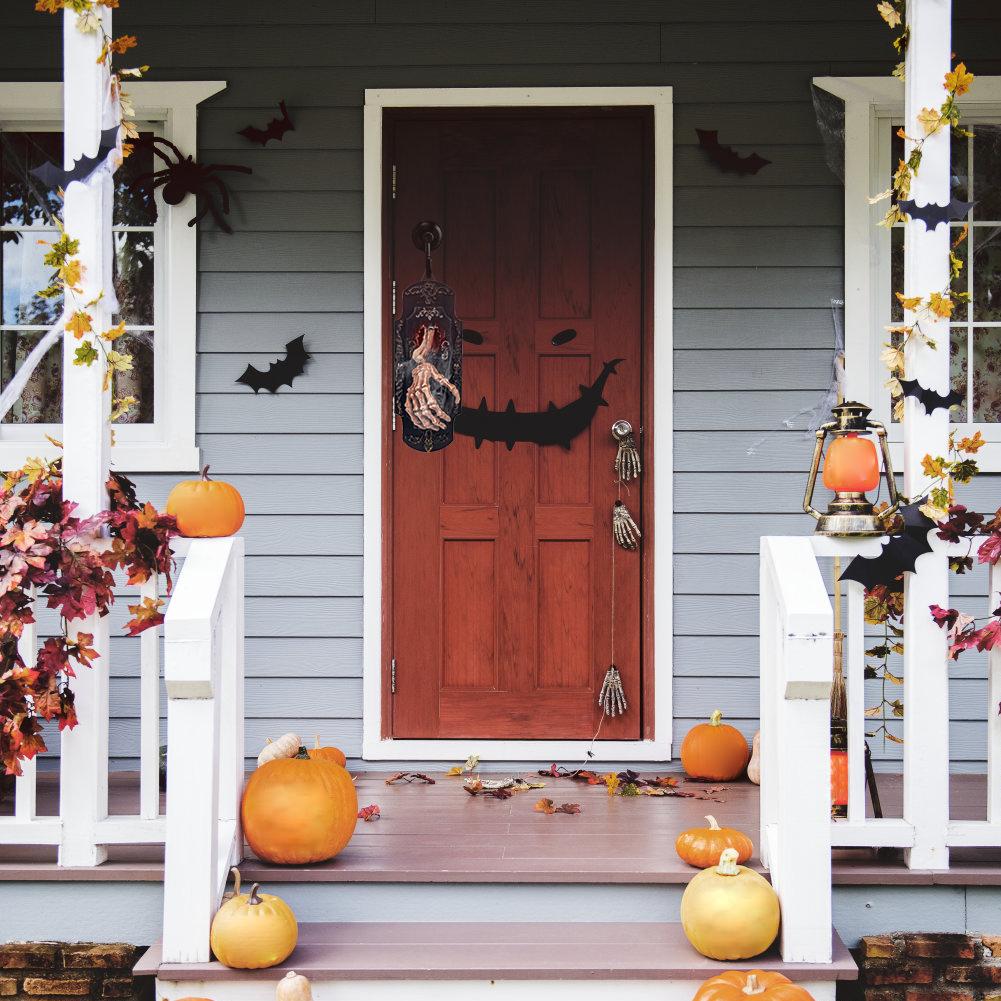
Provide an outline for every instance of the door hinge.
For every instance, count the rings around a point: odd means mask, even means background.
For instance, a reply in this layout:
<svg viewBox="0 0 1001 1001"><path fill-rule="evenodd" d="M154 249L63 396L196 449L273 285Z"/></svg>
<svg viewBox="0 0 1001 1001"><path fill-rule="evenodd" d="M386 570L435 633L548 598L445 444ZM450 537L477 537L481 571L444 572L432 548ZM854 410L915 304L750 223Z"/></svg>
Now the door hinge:
<svg viewBox="0 0 1001 1001"><path fill-rule="evenodd" d="M392 317L395 319L397 297L397 282L394 278L391 282L391 301Z"/></svg>
<svg viewBox="0 0 1001 1001"><path fill-rule="evenodd" d="M391 174L391 198L395 201L397 197L397 166L393 163Z"/></svg>
<svg viewBox="0 0 1001 1001"><path fill-rule="evenodd" d="M394 694L396 693L396 659L392 657L391 662L391 693Z"/></svg>

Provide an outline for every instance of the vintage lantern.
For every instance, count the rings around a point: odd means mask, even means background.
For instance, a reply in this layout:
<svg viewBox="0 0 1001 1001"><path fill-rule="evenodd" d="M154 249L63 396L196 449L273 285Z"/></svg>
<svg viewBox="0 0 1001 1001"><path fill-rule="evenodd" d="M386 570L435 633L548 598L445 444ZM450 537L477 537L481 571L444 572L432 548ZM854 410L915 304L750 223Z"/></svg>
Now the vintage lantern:
<svg viewBox="0 0 1001 1001"><path fill-rule="evenodd" d="M887 523L899 506L885 428L881 423L867 419L872 409L858 402L844 402L831 409L835 420L824 424L816 431L816 443L804 501L804 510L817 520L816 533L829 536L864 537L885 535ZM821 513L811 505L825 440L831 438L824 460L823 482L835 495L826 513ZM877 514L865 493L878 488L880 477L879 460L876 445L868 434L875 431L883 458L883 471L889 495L889 508Z"/></svg>
<svg viewBox="0 0 1001 1001"><path fill-rule="evenodd" d="M420 222L412 233L414 244L425 253L425 273L423 278L406 288L403 292L401 314L395 323L394 409L402 419L402 436L405 444L420 451L434 452L452 443L455 419L460 411L462 375L462 325L454 313L454 293L451 288L433 277L431 253L442 243L442 229L436 222Z"/></svg>

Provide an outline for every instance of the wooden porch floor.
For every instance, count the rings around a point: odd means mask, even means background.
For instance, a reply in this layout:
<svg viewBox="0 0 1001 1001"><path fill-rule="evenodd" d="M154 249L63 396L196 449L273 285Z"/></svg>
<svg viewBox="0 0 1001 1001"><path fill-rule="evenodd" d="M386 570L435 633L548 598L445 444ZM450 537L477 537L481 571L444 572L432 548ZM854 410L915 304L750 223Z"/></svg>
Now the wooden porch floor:
<svg viewBox="0 0 1001 1001"><path fill-rule="evenodd" d="M435 775L436 785L385 785L386 772L367 772L357 775L359 805L379 804L381 820L359 824L351 844L332 862L282 868L249 857L242 865L246 878L270 882L320 882L615 883L674 884L687 882L694 871L677 858L673 845L679 831L700 824L704 814L713 813L721 823L748 831L757 843L759 788L747 782L726 785L717 802L686 798L608 797L603 786L589 786L564 779L546 779L546 788L518 793L505 800L470 796L462 790L462 779ZM834 852L834 884L897 884L1001 885L1001 849L953 850L950 871L913 873L904 866L900 851L844 850ZM118 846L109 849L109 862L95 869L57 869L54 847L3 847L0 851L0 880L41 880L62 878L155 881L162 880L162 847ZM954 775L951 782L952 818L960 821L986 818L986 778L978 775ZM113 773L110 790L111 813L126 814L138 810L138 776L134 773ZM879 775L879 788L886 816L899 816L902 798L900 776ZM38 782L39 815L54 814L58 795L57 777L43 774ZM545 815L532 810L539 797L581 804L580 815ZM11 812L10 801L0 805L0 815ZM700 790L706 786L684 783L683 789Z"/></svg>

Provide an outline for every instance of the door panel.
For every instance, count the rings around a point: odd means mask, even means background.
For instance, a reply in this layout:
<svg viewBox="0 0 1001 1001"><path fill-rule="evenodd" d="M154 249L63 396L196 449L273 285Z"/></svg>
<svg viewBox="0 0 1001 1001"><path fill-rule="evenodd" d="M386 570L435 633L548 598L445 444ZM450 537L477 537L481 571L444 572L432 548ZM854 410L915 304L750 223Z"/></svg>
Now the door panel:
<svg viewBox="0 0 1001 1001"><path fill-rule="evenodd" d="M397 198L387 204L391 240L390 269L400 291L421 275L423 262L409 235L418 220L437 219L445 234L434 272L455 289L457 313L466 326L483 334L483 344L464 344L463 405L503 410L511 400L520 412L565 406L579 397L612 358L624 359L607 381L594 422L569 447L475 442L459 433L447 449L425 455L391 438L386 527L391 553L387 607L388 656L397 662L389 735L396 738L579 739L592 737L599 721L597 693L612 656L611 603L611 509L616 496L610 423L620 417L643 424L646 355L644 286L648 115L620 112L408 111L386 116L386 151L396 169ZM615 656L631 707L624 717L603 721L602 739L638 739L641 735L644 637L641 618L644 554L616 551ZM633 482L623 497L644 529L644 492ZM569 328L576 336L553 346L553 335Z"/></svg>

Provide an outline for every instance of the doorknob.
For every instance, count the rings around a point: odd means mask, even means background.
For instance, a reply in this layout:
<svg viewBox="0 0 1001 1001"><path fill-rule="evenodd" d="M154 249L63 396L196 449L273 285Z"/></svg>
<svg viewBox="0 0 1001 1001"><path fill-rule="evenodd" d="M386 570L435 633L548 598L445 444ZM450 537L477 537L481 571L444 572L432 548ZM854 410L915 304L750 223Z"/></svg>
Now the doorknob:
<svg viewBox="0 0 1001 1001"><path fill-rule="evenodd" d="M615 421L611 427L611 433L617 444L617 451L614 465L615 471L619 479L625 482L636 478L642 471L640 456L637 447L632 426L629 421L621 419Z"/></svg>

